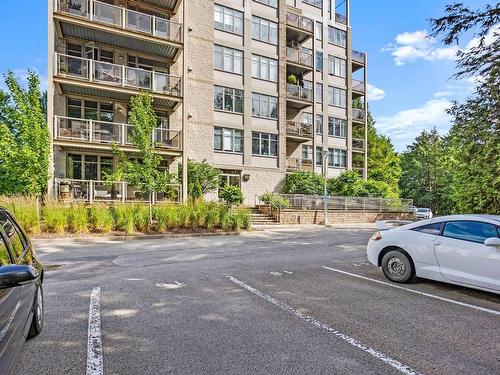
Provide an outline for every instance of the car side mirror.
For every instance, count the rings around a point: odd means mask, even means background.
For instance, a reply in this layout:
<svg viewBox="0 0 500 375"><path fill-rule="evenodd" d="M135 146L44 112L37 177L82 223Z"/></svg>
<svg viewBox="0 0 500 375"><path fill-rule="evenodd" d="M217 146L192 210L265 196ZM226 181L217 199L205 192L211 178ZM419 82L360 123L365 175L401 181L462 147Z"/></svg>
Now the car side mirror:
<svg viewBox="0 0 500 375"><path fill-rule="evenodd" d="M488 238L484 241L484 245L486 246L490 246L493 247L500 248L500 238L494 237L490 237L492 238Z"/></svg>
<svg viewBox="0 0 500 375"><path fill-rule="evenodd" d="M27 265L7 265L3 266L0 266L0 289L4 289L23 285L28 284L33 282L37 279L38 275L38 271L34 267Z"/></svg>

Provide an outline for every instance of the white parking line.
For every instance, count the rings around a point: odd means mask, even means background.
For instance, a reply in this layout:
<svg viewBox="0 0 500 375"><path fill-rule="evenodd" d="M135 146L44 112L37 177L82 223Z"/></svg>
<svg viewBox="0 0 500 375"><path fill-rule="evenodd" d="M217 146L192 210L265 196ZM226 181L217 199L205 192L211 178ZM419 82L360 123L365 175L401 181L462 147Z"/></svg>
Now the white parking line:
<svg viewBox="0 0 500 375"><path fill-rule="evenodd" d="M88 337L87 367L86 374L89 375L103 375L103 369L102 345L101 336L101 325L100 302L100 287L95 287L92 291L90 299L89 314Z"/></svg>
<svg viewBox="0 0 500 375"><path fill-rule="evenodd" d="M363 351L384 362L404 374L411 375L420 375L417 371L399 362L393 358L368 346L361 342L347 335L342 333L310 316L302 313L298 311L286 304L272 297L237 279L231 276L226 276L229 280L257 296L271 303L289 313L317 327L325 330L332 334L336 337Z"/></svg>
<svg viewBox="0 0 500 375"><path fill-rule="evenodd" d="M332 271L347 275L380 284L420 295L428 297L447 302L465 307L474 309L491 314L500 316L500 311L493 310L475 305L462 302L439 296L419 291L390 283L381 281L367 277L355 274L341 270L325 266L322 266L322 268Z"/></svg>

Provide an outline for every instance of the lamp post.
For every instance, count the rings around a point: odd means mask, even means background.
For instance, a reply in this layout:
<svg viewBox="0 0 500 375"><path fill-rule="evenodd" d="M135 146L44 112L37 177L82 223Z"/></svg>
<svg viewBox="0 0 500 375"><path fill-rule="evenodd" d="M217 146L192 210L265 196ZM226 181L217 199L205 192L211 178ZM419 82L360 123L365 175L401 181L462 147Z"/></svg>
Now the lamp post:
<svg viewBox="0 0 500 375"><path fill-rule="evenodd" d="M324 218L323 223L326 228L328 222L327 213L328 196L327 193L327 167L328 151L324 150L322 151L323 165L324 189L323 194L323 216L324 214L323 220Z"/></svg>

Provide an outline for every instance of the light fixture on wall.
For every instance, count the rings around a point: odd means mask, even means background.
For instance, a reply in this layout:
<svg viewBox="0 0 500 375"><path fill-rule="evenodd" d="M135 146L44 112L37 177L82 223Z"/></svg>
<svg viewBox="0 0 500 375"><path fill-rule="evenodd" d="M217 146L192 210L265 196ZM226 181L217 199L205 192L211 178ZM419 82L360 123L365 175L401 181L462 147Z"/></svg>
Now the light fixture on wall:
<svg viewBox="0 0 500 375"><path fill-rule="evenodd" d="M248 182L250 178L250 175L248 174L244 174L243 176L243 180L244 182Z"/></svg>

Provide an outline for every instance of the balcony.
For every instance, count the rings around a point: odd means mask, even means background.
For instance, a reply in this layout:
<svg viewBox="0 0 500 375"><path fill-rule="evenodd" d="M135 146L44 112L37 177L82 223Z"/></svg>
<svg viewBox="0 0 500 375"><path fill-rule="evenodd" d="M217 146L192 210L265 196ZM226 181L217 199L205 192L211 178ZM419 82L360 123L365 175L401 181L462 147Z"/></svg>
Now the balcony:
<svg viewBox="0 0 500 375"><path fill-rule="evenodd" d="M100 61L56 53L55 64L55 81L60 84L63 92L71 94L81 94L100 97L109 97L109 90L113 93L116 100L128 100L131 95L136 95L142 91L148 91L153 94L157 105L166 108L173 109L181 100L182 93L181 86L181 78L167 73L136 68ZM75 86L81 87L74 93ZM87 92L82 93L82 89Z"/></svg>
<svg viewBox="0 0 500 375"><path fill-rule="evenodd" d="M312 71L314 62L313 57L312 50L303 48L299 48L287 47L286 51L287 53L286 60L289 65L287 68L287 75L291 74L298 75L302 75L309 71Z"/></svg>
<svg viewBox="0 0 500 375"><path fill-rule="evenodd" d="M314 169L313 165L313 161L312 159L292 158L288 158L286 161L286 168L288 172L303 171L311 171Z"/></svg>
<svg viewBox="0 0 500 375"><path fill-rule="evenodd" d="M352 82L352 99L363 96L365 95L365 83L366 82L353 79Z"/></svg>
<svg viewBox="0 0 500 375"><path fill-rule="evenodd" d="M54 19L59 23L61 36L65 38L83 38L89 41L112 45L116 47L157 55L174 61L182 45L182 24L157 16L139 12L122 7L109 4L95 0L56 0Z"/></svg>
<svg viewBox="0 0 500 375"><path fill-rule="evenodd" d="M362 153L365 149L365 143L364 139L353 138L352 141L352 147L353 151L362 151Z"/></svg>
<svg viewBox="0 0 500 375"><path fill-rule="evenodd" d="M365 53L354 50L352 50L352 71L354 72L365 67L366 65L366 55Z"/></svg>
<svg viewBox="0 0 500 375"><path fill-rule="evenodd" d="M352 113L352 120L356 122L363 123L364 125L365 119L365 111L361 109L353 108Z"/></svg>
<svg viewBox="0 0 500 375"><path fill-rule="evenodd" d="M59 116L54 116L54 129L53 131L54 143L74 146L76 142L82 147L109 149L110 144L114 144L123 150L130 150L136 148L131 139L132 129L132 125L121 123L117 123L67 117ZM152 135L152 140L156 148L163 153L167 153L181 150L181 132L177 130L170 130L162 128L155 128Z"/></svg>
<svg viewBox="0 0 500 375"><path fill-rule="evenodd" d="M313 37L314 33L314 21L311 19L294 13L288 12L286 18L287 27L286 34L287 41L291 42L292 41L302 44L306 40Z"/></svg>
<svg viewBox="0 0 500 375"><path fill-rule="evenodd" d="M97 180L63 179L55 179L55 191L57 198L66 201L97 202L148 202L149 198L148 194L138 190L126 182L109 182ZM165 192L161 192L153 193L153 203L160 203L165 202L176 203L180 202L181 192L181 184L170 184Z"/></svg>
<svg viewBox="0 0 500 375"><path fill-rule="evenodd" d="M286 129L286 136L295 139L302 142L312 140L313 138L313 124L305 123L297 121L287 120Z"/></svg>
<svg viewBox="0 0 500 375"><path fill-rule="evenodd" d="M311 89L305 88L298 85L292 84L287 83L286 90L286 98L288 102L287 104L290 108L294 108L299 110L313 104L313 90Z"/></svg>
<svg viewBox="0 0 500 375"><path fill-rule="evenodd" d="M347 16L344 15L339 13L335 13L335 22L340 24L347 25Z"/></svg>

